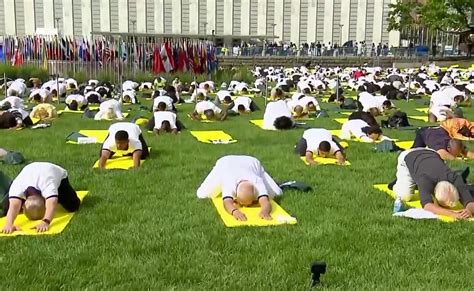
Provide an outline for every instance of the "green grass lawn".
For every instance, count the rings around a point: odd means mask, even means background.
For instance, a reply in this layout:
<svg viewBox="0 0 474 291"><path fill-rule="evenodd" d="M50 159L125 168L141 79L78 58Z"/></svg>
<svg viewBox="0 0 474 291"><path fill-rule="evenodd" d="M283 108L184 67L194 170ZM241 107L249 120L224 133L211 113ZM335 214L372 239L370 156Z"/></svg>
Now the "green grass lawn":
<svg viewBox="0 0 474 291"><path fill-rule="evenodd" d="M98 157L100 145L65 145L65 138L70 132L82 129L106 129L111 122L86 120L75 114L64 114L48 129L12 131L0 131L0 146L22 152L29 161L49 161L60 165L68 170L71 182L76 189L90 191L81 208L61 235L0 238L1 289L33 290L50 289L121 289L184 290L193 289L248 290L252 289L305 290L309 285L311 262L324 259L328 265L327 274L322 277L322 289L362 290L373 289L470 289L474 286L473 269L474 256L473 241L474 223L465 222L447 223L436 221L417 221L392 217L392 201L387 195L372 188L373 183L387 183L395 176L396 153L375 153L369 144L351 143L347 153L351 167L322 166L306 167L293 152L293 146L303 133L302 129L285 132L266 132L249 123L249 119L262 118L263 111L217 123L201 123L189 120L185 113L192 110L192 104L178 107L180 117L188 129L177 136L156 137L144 132L147 143L152 147L151 157L139 170L123 171L92 170L92 165ZM297 225L259 228L255 227L225 228L210 201L197 199L195 192L218 158L229 154L242 154L256 156L276 181L298 179L310 184L314 190L307 193L293 191L285 192L279 204L299 221ZM189 133L189 129L205 130L222 129L239 141L235 145L210 145L197 142ZM339 129L340 125L328 118L307 122L316 127ZM413 139L414 131L387 130L386 135L403 140ZM422 115L413 108L423 106L415 102L398 101L397 105L410 114ZM22 167L1 165L1 171L14 178ZM474 115L468 108L466 116L473 120ZM257 102L263 109L263 99ZM134 106L132 116L139 110ZM462 167L458 161L453 167ZM345 117L333 113L332 117Z"/></svg>

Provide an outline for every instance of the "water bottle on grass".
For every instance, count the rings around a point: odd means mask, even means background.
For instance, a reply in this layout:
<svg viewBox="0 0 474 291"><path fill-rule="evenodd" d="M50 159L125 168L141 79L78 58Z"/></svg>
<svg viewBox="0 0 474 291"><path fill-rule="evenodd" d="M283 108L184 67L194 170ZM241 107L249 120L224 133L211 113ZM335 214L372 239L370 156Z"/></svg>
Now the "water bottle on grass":
<svg viewBox="0 0 474 291"><path fill-rule="evenodd" d="M403 205L402 201L400 197L397 197L394 203L393 208L393 213L397 213L402 211L403 209Z"/></svg>

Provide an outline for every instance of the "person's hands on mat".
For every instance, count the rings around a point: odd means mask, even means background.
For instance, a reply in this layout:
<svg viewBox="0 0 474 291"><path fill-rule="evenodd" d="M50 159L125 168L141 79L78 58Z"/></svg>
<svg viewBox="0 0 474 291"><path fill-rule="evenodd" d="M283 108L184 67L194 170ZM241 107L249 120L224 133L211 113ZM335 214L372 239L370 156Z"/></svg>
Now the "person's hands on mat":
<svg viewBox="0 0 474 291"><path fill-rule="evenodd" d="M463 220L468 219L472 217L472 213L467 209L464 209L460 211L457 214L456 219L461 220Z"/></svg>
<svg viewBox="0 0 474 291"><path fill-rule="evenodd" d="M20 231L21 229L18 227L14 225L7 225L9 224L5 225L1 232L5 234L10 234L16 231Z"/></svg>
<svg viewBox="0 0 474 291"><path fill-rule="evenodd" d="M41 223L32 228L32 229L36 229L38 233L44 232L49 230L49 223L48 223L44 221L41 222Z"/></svg>
<svg viewBox="0 0 474 291"><path fill-rule="evenodd" d="M247 218L240 210L236 208L236 209L232 211L232 216L237 220L242 221L246 221L247 219Z"/></svg>
<svg viewBox="0 0 474 291"><path fill-rule="evenodd" d="M259 199L259 203L261 207L261 210L259 214L260 218L267 220L271 220L272 218L270 214L271 212L271 204L269 198L266 196L261 196Z"/></svg>

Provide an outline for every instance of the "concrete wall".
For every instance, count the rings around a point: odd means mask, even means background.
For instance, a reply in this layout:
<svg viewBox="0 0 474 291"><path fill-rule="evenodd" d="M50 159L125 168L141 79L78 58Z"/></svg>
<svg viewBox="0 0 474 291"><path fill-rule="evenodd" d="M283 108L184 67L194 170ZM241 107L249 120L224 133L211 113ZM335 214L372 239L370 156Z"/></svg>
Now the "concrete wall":
<svg viewBox="0 0 474 291"><path fill-rule="evenodd" d="M63 34L89 37L92 31L135 32L147 33L202 34L211 35L213 30L219 35L272 35L274 31L278 41L299 43L308 42L340 43L348 40L387 43L398 47L399 33L386 31L387 23L388 5L397 0L0 0L0 35L31 35L39 28L56 28L56 18L60 18L58 30Z"/></svg>

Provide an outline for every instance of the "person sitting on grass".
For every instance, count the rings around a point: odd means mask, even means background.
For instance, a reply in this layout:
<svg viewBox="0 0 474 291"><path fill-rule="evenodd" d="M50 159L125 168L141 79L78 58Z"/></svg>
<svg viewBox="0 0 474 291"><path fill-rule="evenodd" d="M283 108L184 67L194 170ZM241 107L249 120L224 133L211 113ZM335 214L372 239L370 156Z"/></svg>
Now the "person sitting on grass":
<svg viewBox="0 0 474 291"><path fill-rule="evenodd" d="M67 97L65 101L66 104L68 109L72 111L82 111L86 109L88 105L87 99L83 96L79 94L72 94L68 96Z"/></svg>
<svg viewBox="0 0 474 291"><path fill-rule="evenodd" d="M376 126L371 126L363 120L357 119L349 120L342 125L340 138L348 140L352 137L359 139L363 142L369 143L373 143L383 138L383 133L380 127Z"/></svg>
<svg viewBox="0 0 474 291"><path fill-rule="evenodd" d="M345 159L343 148L333 137L330 131L325 129L319 128L313 128L305 130L302 137L295 147L295 152L302 157L304 156L307 162L311 165L315 165L319 164L313 159L315 155L320 157L327 158L331 157L336 158L338 165L344 165L346 160Z"/></svg>
<svg viewBox="0 0 474 291"><path fill-rule="evenodd" d="M464 157L470 159L474 159L474 152L468 151L461 140L456 139L452 139L447 131L442 127L424 127L417 130L414 142L412 148L424 148L426 147L436 151L443 160L453 160L459 157Z"/></svg>
<svg viewBox="0 0 474 291"><path fill-rule="evenodd" d="M472 217L474 213L474 186L465 184L467 183L460 174L453 171L448 167L438 153L434 150L421 148L416 148L404 151L399 155L398 160L396 176L396 180L389 184L389 189L392 189L397 197L399 197L404 201L409 201L413 199L415 187L418 187L421 204L424 209L438 215L442 215L452 217L458 219L467 219ZM454 207L459 200L465 208L457 212L450 209ZM435 200L433 199L432 194L434 194Z"/></svg>
<svg viewBox="0 0 474 291"><path fill-rule="evenodd" d="M58 202L66 210L70 212L76 212L81 204L76 192L70 184L67 171L59 166L46 162L34 162L24 167L17 177L13 181L9 189L8 196L4 199L3 204L4 215L6 215L6 223L1 233L9 234L14 232L20 230L15 224L15 220L22 208L24 213L29 220L42 220L35 228L39 232L44 232L48 230L53 219Z"/></svg>
<svg viewBox="0 0 474 291"><path fill-rule="evenodd" d="M96 120L121 120L125 119L121 111L121 103L116 100L113 99L102 102L100 105L99 110L95 115L94 118Z"/></svg>
<svg viewBox="0 0 474 291"><path fill-rule="evenodd" d="M195 120L214 120L221 121L225 120L227 116L227 112L222 110L213 103L214 102L208 101L201 101L196 104L194 112L190 115L191 118Z"/></svg>
<svg viewBox="0 0 474 291"><path fill-rule="evenodd" d="M48 122L52 120L53 119L58 117L57 111L55 106L52 105L47 103L43 103L35 106L32 110L30 114L30 118L33 120L36 119L41 121Z"/></svg>
<svg viewBox="0 0 474 291"><path fill-rule="evenodd" d="M202 199L207 198L211 198L221 193L225 210L237 220L246 221L247 217L240 210L241 207L247 207L258 201L261 208L259 214L261 218L269 220L273 219L270 214L272 210L270 200L282 194L281 189L264 169L260 162L256 158L249 156L228 155L218 159L214 167L197 190L197 196Z"/></svg>
<svg viewBox="0 0 474 291"><path fill-rule="evenodd" d="M108 130L108 135L101 148L99 163L99 168L105 168L107 160L113 156L118 151L123 151L122 156L132 156L133 160L134 168L138 168L142 159L148 158L149 154L148 147L144 139L141 131L138 125L128 122L118 122L110 126Z"/></svg>
<svg viewBox="0 0 474 291"><path fill-rule="evenodd" d="M263 123L262 128L268 130L286 130L294 128L295 126L292 113L286 102L287 101L282 100L277 101L269 102L266 107L263 119Z"/></svg>
<svg viewBox="0 0 474 291"><path fill-rule="evenodd" d="M440 126L447 131L450 137L454 139L463 140L474 140L474 124L466 119L462 118L452 118L442 122Z"/></svg>

